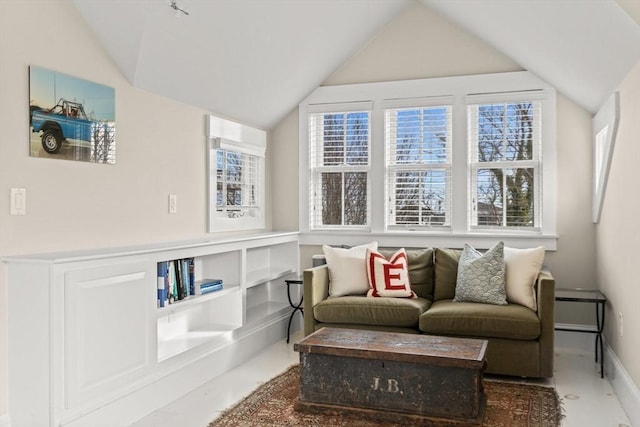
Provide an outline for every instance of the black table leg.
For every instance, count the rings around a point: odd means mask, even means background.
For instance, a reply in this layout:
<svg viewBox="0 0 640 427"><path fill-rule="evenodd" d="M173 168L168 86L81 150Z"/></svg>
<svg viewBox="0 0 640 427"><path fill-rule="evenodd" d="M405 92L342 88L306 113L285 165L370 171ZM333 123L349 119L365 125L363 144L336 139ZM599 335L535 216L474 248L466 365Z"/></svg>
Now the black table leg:
<svg viewBox="0 0 640 427"><path fill-rule="evenodd" d="M598 357L599 357L601 372L601 378L605 377L604 376L604 364L603 343L602 334L604 326L605 314L605 303L604 302L596 304L596 315L597 333L595 343L596 348L595 351L596 356L595 361L598 362Z"/></svg>
<svg viewBox="0 0 640 427"><path fill-rule="evenodd" d="M293 309L289 317L287 331L287 343L291 342L290 341L290 329L293 318L296 312L300 312L302 316L304 316L303 307L302 308L303 300L303 295L297 304L292 301L290 291L290 284L297 284L299 285L303 283L302 280L285 280L287 287L287 295L288 301L290 305Z"/></svg>

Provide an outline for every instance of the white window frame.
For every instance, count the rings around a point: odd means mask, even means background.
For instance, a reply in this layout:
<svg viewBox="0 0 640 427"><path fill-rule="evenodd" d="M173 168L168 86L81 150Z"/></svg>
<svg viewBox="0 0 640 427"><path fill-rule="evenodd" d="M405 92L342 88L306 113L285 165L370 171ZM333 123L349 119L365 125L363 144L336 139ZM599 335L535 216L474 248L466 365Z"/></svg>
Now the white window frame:
<svg viewBox="0 0 640 427"><path fill-rule="evenodd" d="M469 217L470 228L477 230L500 230L504 232L514 232L518 231L529 232L535 232L540 230L542 225L541 214L542 191L541 184L542 161L541 156L542 148L542 134L543 120L542 101L546 98L543 92L516 92L505 94L471 95L464 99L468 107L469 160L470 170L469 175L470 183L469 202L470 206ZM474 210L477 193L476 178L478 169L492 169L494 168L505 170L510 169L522 168L534 170L534 224L530 227L492 226L474 224L477 214ZM475 133L478 119L471 110L483 105L508 104L532 102L537 113L533 129L533 138L534 142L532 159L524 160L485 162L477 161L477 147L471 133ZM506 185L503 192L503 204L506 199ZM503 217L507 215L506 205L503 211Z"/></svg>
<svg viewBox="0 0 640 427"><path fill-rule="evenodd" d="M349 165L345 164L325 166L321 164L321 159L316 158L314 164L314 149L316 157L321 150L317 147L313 147L309 154L308 188L309 192L307 197L309 206L309 215L308 219L309 229L317 231L341 230L370 231L371 211L370 197L371 191L370 179L371 133L371 110L372 104L368 102L354 102L348 103L314 106L307 115L309 133L321 134L322 130L316 129L322 116L326 114L346 114L360 112L368 113L367 164ZM320 224L318 215L321 209L318 202L318 196L321 192L321 174L330 172L341 173L366 173L367 179L366 195L367 203L366 210L367 214L365 224L349 225L344 224L344 207L342 211L342 219L341 224ZM320 141L311 141L307 135L307 146L320 143ZM313 123L313 116L319 122ZM342 202L346 201L343 194Z"/></svg>
<svg viewBox="0 0 640 427"><path fill-rule="evenodd" d="M463 247L466 242L480 248L488 248L500 239L512 247L544 246L548 250L555 250L557 245L556 220L556 90L530 72L504 73L373 83L319 87L299 105L299 220L301 244L356 244L376 240L381 246L432 247ZM473 229L469 221L470 167L469 162L467 104L470 96L486 100L515 95L521 98L523 94L539 97L542 107L541 200L539 204L541 227L534 230ZM399 230L390 228L386 222L386 180L384 130L384 107L389 104L433 97L452 97L452 201L450 229ZM371 122L370 185L370 202L371 221L367 231L353 231L311 230L309 222L309 165L308 114L319 108L328 108L351 102L372 102Z"/></svg>
<svg viewBox="0 0 640 427"><path fill-rule="evenodd" d="M609 171L616 139L619 120L619 92L615 92L610 96L597 113L592 122L594 139L593 144L593 207L592 217L594 224L599 222L607 184Z"/></svg>
<svg viewBox="0 0 640 427"><path fill-rule="evenodd" d="M261 229L265 229L265 166L266 144L266 132L252 127L211 115L207 119L207 139L208 201L208 232L222 232ZM217 170L218 165L217 158L218 151L228 152L229 151L243 154L246 160L248 155L255 162L252 168L255 174L253 183L242 182L242 187L253 186L255 193L255 204L251 206L245 206L235 209L219 209L217 203L217 189L218 185ZM242 179L247 179L246 174Z"/></svg>
<svg viewBox="0 0 640 427"><path fill-rule="evenodd" d="M452 131L451 126L453 97L432 97L431 98L385 101L383 105L385 121L385 186L386 190L385 199L385 229L390 232L397 231L433 230L444 231L450 230L451 218L451 201L452 193L451 189L452 149ZM445 147L445 162L441 163L418 162L398 164L392 158L391 146L396 144L397 135L389 128L392 122L396 121L389 116L399 110L425 110L423 109L435 108L447 108L447 143ZM395 194L396 186L392 177L396 173L405 171L418 172L428 172L441 170L445 171L445 196L448 202L445 207L445 223L441 225L425 224L410 224L404 225L392 223L392 219L395 214Z"/></svg>

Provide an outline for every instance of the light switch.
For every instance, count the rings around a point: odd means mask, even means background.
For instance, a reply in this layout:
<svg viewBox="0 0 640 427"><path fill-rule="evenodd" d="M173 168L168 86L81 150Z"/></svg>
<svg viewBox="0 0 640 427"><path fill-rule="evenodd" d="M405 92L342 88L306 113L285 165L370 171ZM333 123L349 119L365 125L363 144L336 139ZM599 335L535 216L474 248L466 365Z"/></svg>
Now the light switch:
<svg viewBox="0 0 640 427"><path fill-rule="evenodd" d="M177 211L177 196L174 194L169 194L169 214L175 214Z"/></svg>
<svg viewBox="0 0 640 427"><path fill-rule="evenodd" d="M11 211L11 215L26 215L26 188L11 188L11 195L10 201L11 205L10 207Z"/></svg>

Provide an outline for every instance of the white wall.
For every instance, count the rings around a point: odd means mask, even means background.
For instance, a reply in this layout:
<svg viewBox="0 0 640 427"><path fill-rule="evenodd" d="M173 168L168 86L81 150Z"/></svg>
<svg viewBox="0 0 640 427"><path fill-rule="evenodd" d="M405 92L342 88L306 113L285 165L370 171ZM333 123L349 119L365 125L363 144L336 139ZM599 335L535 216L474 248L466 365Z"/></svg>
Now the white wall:
<svg viewBox="0 0 640 427"><path fill-rule="evenodd" d="M513 71L523 70L520 65L420 3L416 2L412 7L407 8L382 29L369 43L328 78L323 85L329 85L438 77Z"/></svg>
<svg viewBox="0 0 640 427"><path fill-rule="evenodd" d="M373 38L370 43L326 80L325 85L341 84L515 71L522 70L519 65L421 4L417 3L398 16ZM558 213L557 226L559 236L558 251L547 253L545 262L557 280L557 286L595 287L595 236L591 216L591 115L559 92L557 99L558 123ZM274 158L282 159L280 165L273 168L273 180L279 201L273 205L274 228L297 228L298 220L291 207L298 205L297 174L284 168L298 152L297 108L273 130ZM577 317L587 323L578 309L568 307L569 314L558 312L558 321L565 322ZM320 247L306 247L301 250L303 266L311 265L310 254L321 252Z"/></svg>
<svg viewBox="0 0 640 427"><path fill-rule="evenodd" d="M608 298L606 324L607 341L629 374L635 384L640 384L640 360L637 349L640 348L640 311L637 306L640 299L640 276L638 272L638 253L637 248L640 244L640 222L637 215L640 210L640 202L638 186L638 161L640 154L640 61L623 81L618 89L620 93L620 119L617 139L615 143L602 212L601 219L596 229L598 281L600 287ZM619 321L621 312L624 321Z"/></svg>
<svg viewBox="0 0 640 427"><path fill-rule="evenodd" d="M112 62L69 0L0 0L0 7L0 174L0 256L99 247L120 246L170 240L182 240L206 236L205 116L206 112L132 87ZM29 98L28 65L35 65L114 87L116 96L117 150L117 165L108 165L29 157ZM4 274L0 269L0 425L7 408L6 313L7 302ZM9 195L11 187L22 187L27 189L27 216L9 216ZM168 196L171 192L177 195L177 214L168 215Z"/></svg>
<svg viewBox="0 0 640 427"><path fill-rule="evenodd" d="M0 116L4 125L0 137L0 194L3 206L0 212L2 239L0 250L3 255L74 248L117 245L171 239L182 239L203 234L206 226L204 111L133 88L110 60L103 49L85 25L82 17L68 1L2 1L2 68L0 72ZM41 66L113 87L116 93L117 165L99 165L91 163L28 157L28 68L31 64ZM27 216L9 216L8 201L9 187L24 187L27 191ZM176 194L178 202L177 215L168 215L167 202L169 192Z"/></svg>

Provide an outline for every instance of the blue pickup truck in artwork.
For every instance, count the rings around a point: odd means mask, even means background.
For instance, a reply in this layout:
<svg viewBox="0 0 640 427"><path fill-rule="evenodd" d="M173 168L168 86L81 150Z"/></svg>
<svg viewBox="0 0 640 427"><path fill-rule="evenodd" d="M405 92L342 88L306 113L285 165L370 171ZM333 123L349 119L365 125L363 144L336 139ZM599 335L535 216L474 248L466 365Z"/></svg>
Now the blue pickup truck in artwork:
<svg viewBox="0 0 640 427"><path fill-rule="evenodd" d="M88 119L81 103L69 101L61 98L55 106L49 109L43 109L36 106L31 106L31 115L30 119L33 133L42 132L41 137L42 145L44 150L49 153L57 153L60 149L63 142L69 139L91 142L96 122Z"/></svg>

